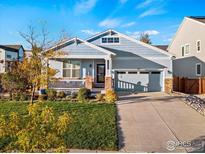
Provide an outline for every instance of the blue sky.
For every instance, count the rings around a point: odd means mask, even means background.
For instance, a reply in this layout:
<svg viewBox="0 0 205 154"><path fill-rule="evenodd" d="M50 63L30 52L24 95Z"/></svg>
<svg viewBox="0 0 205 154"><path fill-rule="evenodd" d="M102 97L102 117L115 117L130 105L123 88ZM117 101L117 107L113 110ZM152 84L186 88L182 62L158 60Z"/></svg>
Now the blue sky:
<svg viewBox="0 0 205 154"><path fill-rule="evenodd" d="M150 34L153 44L168 44L176 31L184 16L205 16L205 0L0 0L0 44L22 44L28 47L25 41L20 37L19 32L26 32L27 25L32 24L36 26L43 22L46 22L47 28L50 34L50 39L55 40L59 37L59 33L63 30L67 32L69 36L77 36L84 39L98 32L111 28L119 31L136 38L139 37L139 33L146 32Z"/></svg>

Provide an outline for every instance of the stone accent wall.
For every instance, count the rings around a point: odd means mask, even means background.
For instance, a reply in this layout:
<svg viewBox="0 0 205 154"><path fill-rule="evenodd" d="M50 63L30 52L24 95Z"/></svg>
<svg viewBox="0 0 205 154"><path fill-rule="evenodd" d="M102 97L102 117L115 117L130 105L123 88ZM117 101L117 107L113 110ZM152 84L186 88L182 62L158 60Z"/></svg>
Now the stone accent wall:
<svg viewBox="0 0 205 154"><path fill-rule="evenodd" d="M112 77L105 77L105 90L109 90L112 89Z"/></svg>
<svg viewBox="0 0 205 154"><path fill-rule="evenodd" d="M90 89L92 89L94 84L94 80L92 76L86 76L85 81L85 88Z"/></svg>
<svg viewBox="0 0 205 154"><path fill-rule="evenodd" d="M171 78L167 79L165 79L165 85L164 86L166 87L164 88L166 93L172 93L173 89L173 79Z"/></svg>

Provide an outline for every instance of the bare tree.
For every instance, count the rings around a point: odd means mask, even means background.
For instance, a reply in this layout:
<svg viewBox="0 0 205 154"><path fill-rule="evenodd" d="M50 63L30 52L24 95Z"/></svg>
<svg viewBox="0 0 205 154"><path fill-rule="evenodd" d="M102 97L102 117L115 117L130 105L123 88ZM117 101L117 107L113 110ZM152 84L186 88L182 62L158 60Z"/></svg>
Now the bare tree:
<svg viewBox="0 0 205 154"><path fill-rule="evenodd" d="M144 32L140 34L140 39L139 40L143 42L148 44L152 44L150 37L148 33L144 33Z"/></svg>
<svg viewBox="0 0 205 154"><path fill-rule="evenodd" d="M26 71L23 73L27 74L27 77L30 82L32 86L31 99L32 104L33 102L35 91L35 90L40 88L43 84L44 86L48 80L49 76L50 75L51 76L55 75L55 74L54 70L52 73L51 69L48 65L48 59L57 55L59 53L49 50L44 50L50 45L51 41L48 38L48 34L49 34L45 26L46 25L42 25L39 33L37 33L36 28L31 25L28 26L28 31L25 33L20 32L20 36L22 37L30 44L31 48L32 55L31 56L29 59L25 58L24 57L24 61L22 63L23 70ZM48 72L51 72L50 74Z"/></svg>

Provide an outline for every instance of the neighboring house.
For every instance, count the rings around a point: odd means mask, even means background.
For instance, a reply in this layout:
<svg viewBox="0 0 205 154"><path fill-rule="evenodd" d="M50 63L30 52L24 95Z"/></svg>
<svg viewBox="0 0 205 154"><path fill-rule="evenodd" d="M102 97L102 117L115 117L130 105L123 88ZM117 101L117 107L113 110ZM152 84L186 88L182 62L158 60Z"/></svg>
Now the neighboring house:
<svg viewBox="0 0 205 154"><path fill-rule="evenodd" d="M173 75L179 77L197 78L200 77L205 76L205 17L185 17L173 39L168 49L169 53L173 54L176 58L173 62Z"/></svg>
<svg viewBox="0 0 205 154"><path fill-rule="evenodd" d="M114 89L119 91L123 90L130 91L138 91L142 92L155 91L164 91L169 89L165 86L170 86L172 79L172 55L165 51L151 45L146 44L114 30L107 30L85 40L74 38L57 46L50 48L54 50L63 52L63 55L50 59L49 64L50 66L58 71L55 77L60 81L50 84L50 88L61 89L70 89L79 88L84 86L90 89L97 88Z"/></svg>
<svg viewBox="0 0 205 154"><path fill-rule="evenodd" d="M0 73L3 73L7 71L11 62L16 61L22 61L24 56L24 49L22 45L0 45Z"/></svg>
<svg viewBox="0 0 205 154"><path fill-rule="evenodd" d="M168 50L168 45L153 45L156 47L163 50L168 51L167 48Z"/></svg>

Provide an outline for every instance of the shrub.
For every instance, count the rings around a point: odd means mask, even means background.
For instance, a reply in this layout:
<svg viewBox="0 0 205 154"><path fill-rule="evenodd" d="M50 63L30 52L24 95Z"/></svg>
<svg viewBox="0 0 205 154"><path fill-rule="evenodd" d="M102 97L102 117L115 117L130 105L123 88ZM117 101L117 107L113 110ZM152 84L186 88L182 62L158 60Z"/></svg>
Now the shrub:
<svg viewBox="0 0 205 154"><path fill-rule="evenodd" d="M24 93L20 93L20 101L24 101L28 100L28 96Z"/></svg>
<svg viewBox="0 0 205 154"><path fill-rule="evenodd" d="M105 94L105 97L104 98L107 103L115 103L113 102L117 101L118 98L116 93L112 90L107 90Z"/></svg>
<svg viewBox="0 0 205 154"><path fill-rule="evenodd" d="M61 91L57 93L57 97L60 98L65 98L66 96L65 92L63 91Z"/></svg>
<svg viewBox="0 0 205 154"><path fill-rule="evenodd" d="M91 93L91 92L89 89L85 88L81 88L78 92L78 93L77 97L78 101L83 102L87 101L85 100L88 99L90 97Z"/></svg>
<svg viewBox="0 0 205 154"><path fill-rule="evenodd" d="M55 100L57 92L56 91L52 89L49 89L46 91L48 100Z"/></svg>
<svg viewBox="0 0 205 154"><path fill-rule="evenodd" d="M47 151L56 152L66 152L66 146L65 141L63 137L68 129L68 126L70 122L70 118L68 113L64 112L59 116L54 116L54 110L50 107L45 107L40 103L37 103L28 105L28 112L26 116L29 119L25 121L22 120L25 115L21 115L14 112L11 113L7 119L3 114L0 118L1 129L0 138L4 138L6 137L10 138L10 144L6 144L1 151L11 152L14 150L20 152L27 152L31 153L42 152L49 152Z"/></svg>
<svg viewBox="0 0 205 154"><path fill-rule="evenodd" d="M19 101L20 99L20 94L18 93L13 93L12 96L12 100L15 101Z"/></svg>
<svg viewBox="0 0 205 154"><path fill-rule="evenodd" d="M77 96L78 95L77 92L73 91L72 91L70 96L71 96L72 99L75 99Z"/></svg>
<svg viewBox="0 0 205 154"><path fill-rule="evenodd" d="M38 96L38 100L40 101L44 101L47 100L47 95L46 94L42 94Z"/></svg>
<svg viewBox="0 0 205 154"><path fill-rule="evenodd" d="M104 95L100 93L99 92L96 96L96 99L99 101L103 101L104 97Z"/></svg>

